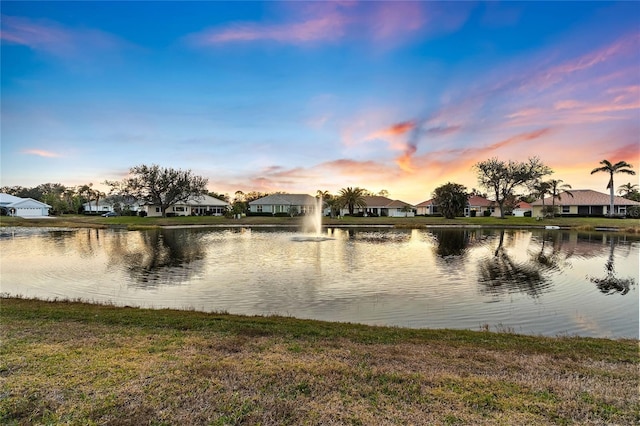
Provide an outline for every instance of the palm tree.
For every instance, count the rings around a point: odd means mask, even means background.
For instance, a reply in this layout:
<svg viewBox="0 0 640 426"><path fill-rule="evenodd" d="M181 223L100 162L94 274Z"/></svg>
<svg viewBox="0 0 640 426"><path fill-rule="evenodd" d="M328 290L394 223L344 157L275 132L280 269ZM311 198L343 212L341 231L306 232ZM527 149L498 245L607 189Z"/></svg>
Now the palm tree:
<svg viewBox="0 0 640 426"><path fill-rule="evenodd" d="M635 171L631 170L632 166L628 163L624 161L620 161L614 164L605 159L600 162L603 166L593 169L590 174L601 172L606 172L610 174L610 179L607 187L610 191L610 202L609 217L613 216L614 212L614 186L613 175L616 173L623 173L631 175L636 175Z"/></svg>
<svg viewBox="0 0 640 426"><path fill-rule="evenodd" d="M542 211L543 217L545 214L545 196L550 193L549 188L549 182L537 181L533 187L534 194L533 195L540 198L542 202ZM474 187L473 191L476 191Z"/></svg>
<svg viewBox="0 0 640 426"><path fill-rule="evenodd" d="M340 190L339 197L343 206L347 206L350 215L353 215L355 207L366 207L366 203L364 197L365 190L358 187L355 188L349 187Z"/></svg>
<svg viewBox="0 0 640 426"><path fill-rule="evenodd" d="M563 180L557 180L553 179L546 182L549 186L549 192L552 197L552 216L556 215L555 214L555 202L556 196L559 201L561 201L561 193L564 193L573 197L573 194L568 190L571 189L571 185L566 184L562 184Z"/></svg>
<svg viewBox="0 0 640 426"><path fill-rule="evenodd" d="M330 209L330 214L331 218L333 218L337 215L339 215L340 211L343 207L342 200L338 197L333 197L329 198L327 198L324 202L326 207Z"/></svg>
<svg viewBox="0 0 640 426"><path fill-rule="evenodd" d="M618 191L617 192L622 196L626 198L627 197L631 194L638 191L638 184L633 184L629 182L627 183L622 185L618 187Z"/></svg>

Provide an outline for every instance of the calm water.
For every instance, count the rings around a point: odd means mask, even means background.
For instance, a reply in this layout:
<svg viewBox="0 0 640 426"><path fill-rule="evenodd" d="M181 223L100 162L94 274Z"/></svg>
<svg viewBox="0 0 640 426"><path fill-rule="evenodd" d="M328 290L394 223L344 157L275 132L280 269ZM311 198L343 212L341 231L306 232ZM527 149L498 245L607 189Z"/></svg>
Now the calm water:
<svg viewBox="0 0 640 426"><path fill-rule="evenodd" d="M158 308L166 307L246 314L276 314L315 319L422 328L506 329L519 333L553 335L562 334L605 337L638 337L638 281L640 238L611 233L583 233L560 231L431 229L427 230L359 229L327 229L325 241L305 241L305 234L279 229L170 229L143 231L91 230L67 230L36 228L0 228L0 288L3 293L48 299L63 298Z"/></svg>

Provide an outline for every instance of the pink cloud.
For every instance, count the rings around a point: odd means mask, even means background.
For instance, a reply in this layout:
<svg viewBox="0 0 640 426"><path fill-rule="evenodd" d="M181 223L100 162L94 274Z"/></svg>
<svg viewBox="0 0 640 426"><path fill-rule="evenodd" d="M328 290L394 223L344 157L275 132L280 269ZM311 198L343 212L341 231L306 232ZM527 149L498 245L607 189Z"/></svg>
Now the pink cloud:
<svg viewBox="0 0 640 426"><path fill-rule="evenodd" d="M419 2L367 2L363 3L353 2L295 2L286 4L286 13L280 13L283 23L239 22L230 26L209 29L189 35L185 39L198 46L216 45L233 42L268 41L293 44L307 44L312 42L340 40L348 36L355 38L366 38L377 41L391 41L403 38L419 31L429 25L430 29L447 31L458 28L468 17L464 14L444 14L434 6ZM450 19L450 15L455 15L455 20Z"/></svg>
<svg viewBox="0 0 640 426"><path fill-rule="evenodd" d="M49 151L37 149L29 149L21 151L23 154L32 155L49 158L54 158L61 157L61 155L57 153Z"/></svg>
<svg viewBox="0 0 640 426"><path fill-rule="evenodd" d="M238 24L222 30L211 30L193 36L196 43L202 45L217 44L238 41L268 40L280 42L299 43L304 43L321 40L334 40L343 37L347 22L346 18L338 14L334 14L297 23L293 23L278 25L261 25L252 23Z"/></svg>

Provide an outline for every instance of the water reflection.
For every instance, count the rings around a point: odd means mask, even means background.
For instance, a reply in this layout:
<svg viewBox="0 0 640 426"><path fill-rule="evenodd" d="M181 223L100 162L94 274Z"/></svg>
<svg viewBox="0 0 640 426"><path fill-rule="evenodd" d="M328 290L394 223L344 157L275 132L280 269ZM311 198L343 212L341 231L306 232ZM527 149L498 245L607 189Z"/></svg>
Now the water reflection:
<svg viewBox="0 0 640 426"><path fill-rule="evenodd" d="M609 245L610 249L608 259L604 267L606 274L603 278L590 277L590 281L594 283L601 292L607 294L613 294L618 293L625 296L635 284L635 280L632 278L621 278L616 276L614 261L614 242L613 238L610 238Z"/></svg>
<svg viewBox="0 0 640 426"><path fill-rule="evenodd" d="M138 233L138 237L133 242L129 235L122 233L112 240L108 247L111 268L119 264L124 265L132 280L132 285L138 285L144 287L162 285L179 285L202 273L203 263L198 261L204 259L206 253L205 240L206 233L202 231L183 229L156 229Z"/></svg>
<svg viewBox="0 0 640 426"><path fill-rule="evenodd" d="M539 297L542 292L548 291L550 282L548 278L542 274L541 269L529 262L518 261L513 258L505 248L505 229L499 231L499 236L497 239L497 244L492 256L486 257L479 262L479 271L478 282L481 286L481 293L496 296L504 293L521 292L535 298ZM512 235L507 244L514 244Z"/></svg>
<svg viewBox="0 0 640 426"><path fill-rule="evenodd" d="M520 332L543 334L565 333L598 336L635 336L637 332L638 307L637 286L640 237L586 232L438 228L429 230L367 229L327 229L328 241L305 241L304 234L281 229L156 229L145 231L107 230L5 229L0 230L1 292L30 297L83 299L129 305L220 310L243 314L279 314L319 319L417 327L479 328L481 324L502 324ZM604 297L613 293L622 297Z"/></svg>

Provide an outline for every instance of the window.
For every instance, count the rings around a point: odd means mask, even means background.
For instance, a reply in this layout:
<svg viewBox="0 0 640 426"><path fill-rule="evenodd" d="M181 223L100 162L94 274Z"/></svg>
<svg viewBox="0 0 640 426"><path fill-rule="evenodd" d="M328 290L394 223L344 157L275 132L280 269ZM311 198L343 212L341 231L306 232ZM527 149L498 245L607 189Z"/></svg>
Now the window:
<svg viewBox="0 0 640 426"><path fill-rule="evenodd" d="M257 205L256 207L256 211L259 212L263 212L263 206L261 205Z"/></svg>
<svg viewBox="0 0 640 426"><path fill-rule="evenodd" d="M185 207L179 206L181 207L174 207L174 211L180 212L184 212L185 211Z"/></svg>
<svg viewBox="0 0 640 426"><path fill-rule="evenodd" d="M570 206L567 206L563 205L562 208L562 213L570 213Z"/></svg>
<svg viewBox="0 0 640 426"><path fill-rule="evenodd" d="M160 211L160 207L156 207L155 210L158 214Z"/></svg>

